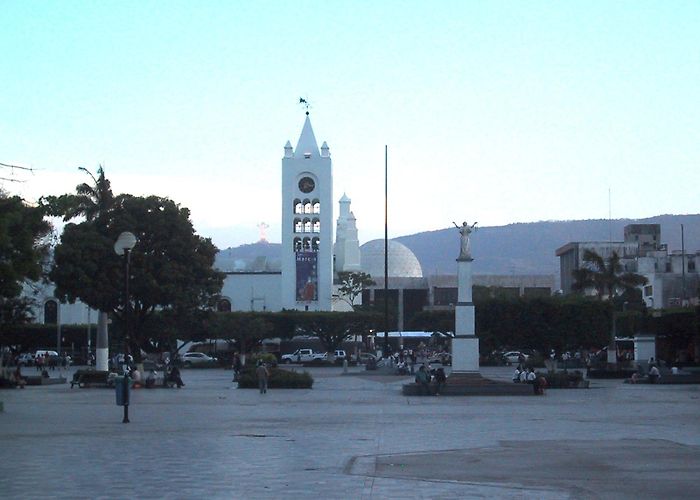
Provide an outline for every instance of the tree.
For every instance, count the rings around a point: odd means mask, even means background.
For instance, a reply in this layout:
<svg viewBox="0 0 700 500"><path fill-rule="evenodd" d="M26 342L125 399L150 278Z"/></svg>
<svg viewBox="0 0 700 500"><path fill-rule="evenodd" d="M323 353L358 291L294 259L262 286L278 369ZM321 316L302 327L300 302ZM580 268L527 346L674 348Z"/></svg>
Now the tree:
<svg viewBox="0 0 700 500"><path fill-rule="evenodd" d="M80 216L85 217L87 221L101 220L103 230L106 223L106 218L114 203L114 196L112 192L110 182L105 176L103 167L99 166L97 170L97 178L89 171L82 167L78 168L86 173L93 179L94 185L83 183L76 186L76 194L65 194L57 197L53 196L42 197L40 201L49 215L63 217L64 221L68 221Z"/></svg>
<svg viewBox="0 0 700 500"><path fill-rule="evenodd" d="M39 208L30 206L17 196L9 197L0 191L0 345L4 344L6 329L12 325L29 322L32 316L31 311L33 300L28 297L20 297L25 283L39 280L43 274L43 265L48 249L46 238L52 228L43 218L43 211Z"/></svg>
<svg viewBox="0 0 700 500"><path fill-rule="evenodd" d="M369 312L300 312L295 314L297 327L308 332L309 334L317 336L332 359L334 351L339 348L346 339L353 335L366 335L372 330L376 328L381 319L378 314Z"/></svg>
<svg viewBox="0 0 700 500"><path fill-rule="evenodd" d="M413 330L420 330L428 332L435 332L447 335L454 334L455 328L455 313L452 309L447 311L420 311L413 317L409 323L409 328Z"/></svg>
<svg viewBox="0 0 700 500"><path fill-rule="evenodd" d="M196 235L189 218L189 211L169 199L152 196L145 198L122 194L114 199L111 208L92 219L78 224L66 224L60 245L56 246L54 264L49 276L56 285L56 297L73 302L79 299L93 308L113 312L118 321L123 321L124 306L121 292L124 280L122 259L114 253L113 245L120 233L128 230L136 235L138 243L131 253L131 280L132 340L135 346L151 351L153 346L141 331L141 327L156 310L188 311L212 306L223 284L223 274L212 269L217 249L210 240ZM133 349L136 355L141 351Z"/></svg>
<svg viewBox="0 0 700 500"><path fill-rule="evenodd" d="M353 272L343 271L338 273L338 277L340 282L339 292L342 299L346 301L350 306L354 308L356 299L362 292L366 288L370 286L376 285L370 274L362 272Z"/></svg>
<svg viewBox="0 0 700 500"><path fill-rule="evenodd" d="M63 217L65 222L81 216L88 221L94 222L94 228L101 236L106 236L109 212L115 202L110 183L106 178L102 166L98 166L97 178L89 171L82 167L78 168L92 177L93 185L83 183L76 186L76 194L68 194L57 197L43 197L40 201L49 215ZM109 310L100 309L98 317L98 328L96 341L97 369L107 369L108 343L108 336L107 327Z"/></svg>
<svg viewBox="0 0 700 500"><path fill-rule="evenodd" d="M5 299L18 297L22 290L22 285L26 280L37 281L42 277L43 265L48 249L46 238L50 231L51 227L43 218L43 212L41 208L29 206L18 196L8 197L0 193L0 298Z"/></svg>
<svg viewBox="0 0 700 500"><path fill-rule="evenodd" d="M634 273L625 271L618 253L613 251L610 257L606 259L590 249L585 249L583 258L584 267L573 271L574 282L573 289L582 293L587 289L594 288L599 300L607 299L612 301L616 297L626 292L630 295L639 287L645 285L648 281L644 276Z"/></svg>

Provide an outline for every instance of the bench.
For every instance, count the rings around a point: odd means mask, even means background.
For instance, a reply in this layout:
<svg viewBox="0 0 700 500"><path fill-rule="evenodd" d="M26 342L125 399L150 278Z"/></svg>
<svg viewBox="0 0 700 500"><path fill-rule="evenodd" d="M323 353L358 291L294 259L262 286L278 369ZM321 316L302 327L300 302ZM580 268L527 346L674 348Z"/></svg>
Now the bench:
<svg viewBox="0 0 700 500"><path fill-rule="evenodd" d="M87 370L79 370L74 373L73 378L70 383L72 389L74 385L78 385L80 388L97 386L104 387L110 387L109 378L109 371L100 371L89 369Z"/></svg>

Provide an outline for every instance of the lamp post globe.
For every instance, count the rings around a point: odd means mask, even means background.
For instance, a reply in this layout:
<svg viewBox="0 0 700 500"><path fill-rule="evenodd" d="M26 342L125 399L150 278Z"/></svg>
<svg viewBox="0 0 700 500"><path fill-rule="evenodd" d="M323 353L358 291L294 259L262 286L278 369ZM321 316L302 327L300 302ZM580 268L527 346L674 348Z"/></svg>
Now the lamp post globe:
<svg viewBox="0 0 700 500"><path fill-rule="evenodd" d="M117 240L114 245L114 250L117 255L122 256L133 249L137 242L136 236L132 232L125 231L120 234Z"/></svg>

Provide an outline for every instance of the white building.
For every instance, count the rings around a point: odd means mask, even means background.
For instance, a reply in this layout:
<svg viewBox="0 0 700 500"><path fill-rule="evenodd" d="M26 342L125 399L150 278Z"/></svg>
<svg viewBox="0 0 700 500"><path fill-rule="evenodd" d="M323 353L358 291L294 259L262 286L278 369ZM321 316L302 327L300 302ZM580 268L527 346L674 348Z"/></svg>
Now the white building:
<svg viewBox="0 0 700 500"><path fill-rule="evenodd" d="M284 149L284 157L282 161L282 219L281 279L282 307L286 309L307 310L331 310L331 302L333 275L333 217L332 194L332 166L329 149L325 141L319 150L307 112L305 122L295 150L288 141Z"/></svg>
<svg viewBox="0 0 700 500"><path fill-rule="evenodd" d="M278 311L284 309L318 311L343 310L347 308L334 292L334 256L336 264L335 270L355 271L360 269L359 244L355 218L350 209L350 199L344 194L340 201L340 215L337 221L339 240L333 245L332 163L328 146L324 141L319 150L308 113L295 149L287 140L282 161L282 202L281 213L282 229L280 270L262 270L258 272L228 272L222 290L223 299L218 310L251 311Z"/></svg>
<svg viewBox="0 0 700 500"><path fill-rule="evenodd" d="M684 254L680 251L668 252L667 245L660 242L660 224L631 224L624 227L624 242L570 242L556 250L556 254L560 259L561 285L564 294L571 293L573 282L572 272L584 265L583 256L585 249L593 250L607 260L614 250L619 255L625 271L639 274L647 278L648 282L642 289L643 299L648 307L658 309L698 303L698 286L700 282L696 263L700 258L700 252Z"/></svg>
<svg viewBox="0 0 700 500"><path fill-rule="evenodd" d="M351 201L344 193L339 202L339 214L336 227L336 242L334 246L335 262L335 272L357 272L361 270L360 261L360 252L358 235L358 231L356 225L356 219L350 208Z"/></svg>

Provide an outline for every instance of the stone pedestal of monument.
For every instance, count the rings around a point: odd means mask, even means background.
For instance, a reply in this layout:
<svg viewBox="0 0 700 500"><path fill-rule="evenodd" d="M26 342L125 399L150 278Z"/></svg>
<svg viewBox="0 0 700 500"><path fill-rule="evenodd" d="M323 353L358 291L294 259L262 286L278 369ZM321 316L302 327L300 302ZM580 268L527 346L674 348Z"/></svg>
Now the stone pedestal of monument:
<svg viewBox="0 0 700 500"><path fill-rule="evenodd" d="M452 341L452 372L451 377L466 375L479 375L479 341L475 334L475 311L472 299L472 265L473 259L469 257L461 257L457 259L458 265L458 299L455 309L455 335Z"/></svg>

